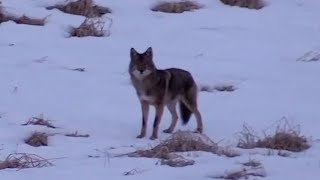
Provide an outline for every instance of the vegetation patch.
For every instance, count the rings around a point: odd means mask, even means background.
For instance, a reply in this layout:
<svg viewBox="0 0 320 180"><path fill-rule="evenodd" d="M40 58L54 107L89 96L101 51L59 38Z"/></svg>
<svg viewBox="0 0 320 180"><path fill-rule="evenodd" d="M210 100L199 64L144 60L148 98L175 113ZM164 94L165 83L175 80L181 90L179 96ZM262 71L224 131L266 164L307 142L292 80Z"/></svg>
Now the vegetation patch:
<svg viewBox="0 0 320 180"><path fill-rule="evenodd" d="M46 22L47 17L43 18L35 18L24 15L17 17L12 15L8 15L4 13L1 7L0 8L0 24L4 22L11 21L15 22L17 24L33 25L36 26L43 26L47 23Z"/></svg>
<svg viewBox="0 0 320 180"><path fill-rule="evenodd" d="M31 146L36 147L44 146L48 146L48 134L40 132L35 132L30 135L32 136L29 136L26 140L25 138L25 143Z"/></svg>
<svg viewBox="0 0 320 180"><path fill-rule="evenodd" d="M110 29L106 30L104 28L105 22L100 19L89 19L87 18L80 26L76 27L71 27L70 32L69 32L71 37L85 37L89 36L98 37L109 36L110 34ZM110 24L109 23L109 28L110 28L112 24L112 20Z"/></svg>
<svg viewBox="0 0 320 180"><path fill-rule="evenodd" d="M249 179L252 177L266 177L266 173L264 169L262 167L260 168L244 168L237 170L231 170L227 171L221 175L210 176L211 178L216 179L236 180L245 179Z"/></svg>
<svg viewBox="0 0 320 180"><path fill-rule="evenodd" d="M34 18L24 15L20 16L22 17L14 17L12 16L8 18L10 19L16 23L19 24L33 25L36 26L44 26L46 22L47 17L43 18Z"/></svg>
<svg viewBox="0 0 320 180"><path fill-rule="evenodd" d="M30 17L26 15L24 15L17 17L13 15L8 15L10 14L6 13L2 5L1 0L0 2L0 24L4 22L11 21L12 21L18 24L34 25L37 26L44 26L46 22L47 18L47 17L42 18L38 18Z"/></svg>
<svg viewBox="0 0 320 180"><path fill-rule="evenodd" d="M99 6L94 4L93 0L79 0L75 1L68 1L68 3L64 4L59 4L52 6L47 7L48 10L57 9L65 13L71 14L74 15L79 15L84 16L88 18L99 17L103 16L103 15L108 13L112 13L112 11L110 8L106 7Z"/></svg>
<svg viewBox="0 0 320 180"><path fill-rule="evenodd" d="M44 126L50 128L56 128L56 126L55 126L51 123L50 122L50 121L46 119L42 116L40 117L33 117L29 119L26 123L22 124L24 126L31 125L35 125Z"/></svg>
<svg viewBox="0 0 320 180"><path fill-rule="evenodd" d="M195 151L200 151L213 153L219 155L224 155L228 157L234 157L239 155L234 152L220 147L210 139L210 138L203 134L195 133L191 131L177 131L156 146L150 149L142 150L138 150L134 152L126 154L130 157L139 157L156 158L160 159L160 165L167 165L173 167L182 167L195 164L196 163L192 160L187 159L176 153Z"/></svg>
<svg viewBox="0 0 320 180"><path fill-rule="evenodd" d="M298 126L293 126L287 122L286 120L284 125L279 125L277 126L275 131L272 133L268 135L265 132L263 138L261 138L250 128L246 125L244 125L243 130L240 134L240 136L237 147L247 149L258 148L266 148L278 150L285 150L293 152L301 152L310 148L310 146L305 136L301 135Z"/></svg>
<svg viewBox="0 0 320 180"><path fill-rule="evenodd" d="M224 4L232 6L236 6L244 8L253 9L263 9L261 8L265 7L266 3L262 0L219 0Z"/></svg>
<svg viewBox="0 0 320 180"><path fill-rule="evenodd" d="M184 0L186 1L169 2L163 1L165 2L160 2L154 5L151 9L153 11L157 11L167 13L182 13L186 11L192 11L197 10L203 8L203 5L201 5L194 1Z"/></svg>
<svg viewBox="0 0 320 180"><path fill-rule="evenodd" d="M32 168L38 168L51 166L53 165L50 161L39 156L34 154L20 153L12 153L14 154L9 154L5 159L4 161L0 161L0 170L6 169L9 168L19 169Z"/></svg>

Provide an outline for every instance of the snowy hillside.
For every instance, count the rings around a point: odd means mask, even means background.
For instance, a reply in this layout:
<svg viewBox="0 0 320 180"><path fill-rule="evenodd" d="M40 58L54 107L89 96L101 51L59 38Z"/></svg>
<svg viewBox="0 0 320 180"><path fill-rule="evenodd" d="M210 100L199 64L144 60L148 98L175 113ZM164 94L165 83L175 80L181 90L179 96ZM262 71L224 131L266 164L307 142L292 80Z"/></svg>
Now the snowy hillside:
<svg viewBox="0 0 320 180"><path fill-rule="evenodd" d="M231 170L242 168L241 164L251 159L260 161L265 171L265 177L250 177L250 179L283 180L311 180L320 176L320 82L320 61L297 61L305 54L312 51L320 50L320 0L266 0L267 6L258 10L227 6L217 0L198 0L204 7L190 12L175 14L150 11L151 6L158 0L94 0L95 4L108 7L113 11L102 16L110 36L98 37L68 37L69 27L77 27L85 20L84 16L67 14L55 9L47 10L46 7L66 2L54 0L1 0L2 11L15 16L27 15L31 17L42 18L48 16L44 26L17 24L11 20L0 24L0 163L11 153L32 153L49 160L54 166L19 170L10 168L0 170L0 180L20 180L24 179L43 180L73 180L140 179L193 180L210 179ZM198 151L184 154L190 159L194 160L195 165L178 168L156 164L159 160L155 158L135 158L117 155L151 147L170 136L161 132L170 125L171 117L166 109L160 125L159 139L153 141L149 139L152 131L154 112L152 107L149 117L147 136L142 139L137 139L141 126L141 111L139 101L131 84L128 72L131 46L142 53L149 47L153 47L154 61L158 68L179 67L191 72L198 84L211 85L233 85L236 89L230 92L200 92L198 102L204 125L204 133L221 146L227 147L241 154L236 157L227 157ZM299 153L290 152L288 157L280 156L270 150L258 148L249 150L236 148L239 134L245 123L257 132L272 131L281 119L285 119L300 127L301 134L307 137L310 142L311 148ZM33 147L25 143L25 139L34 131L49 133L48 146ZM33 117L39 117L42 113L56 128L23 124ZM188 125L183 127L179 121L175 130L194 130L197 126L193 115ZM63 134L76 133L89 135L89 137L68 137Z"/></svg>

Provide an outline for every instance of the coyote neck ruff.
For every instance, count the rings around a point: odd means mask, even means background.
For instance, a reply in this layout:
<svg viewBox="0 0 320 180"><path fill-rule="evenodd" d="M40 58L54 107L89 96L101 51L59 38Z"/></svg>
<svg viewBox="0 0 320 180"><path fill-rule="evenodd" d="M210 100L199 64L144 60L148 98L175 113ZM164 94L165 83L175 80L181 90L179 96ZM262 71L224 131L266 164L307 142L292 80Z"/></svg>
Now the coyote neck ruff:
<svg viewBox="0 0 320 180"><path fill-rule="evenodd" d="M178 121L178 115L176 111L176 106L179 102L180 110L180 114L183 125L187 124L192 114L194 114L197 121L197 128L194 132L202 133L203 129L202 118L197 106L197 94L198 92L196 84L192 76L189 72L182 69L174 68L165 69L163 70L157 69L153 61L153 55L152 48L150 47L143 53L139 53L133 48L130 49L130 56L131 60L129 66L129 72L132 83L141 104L142 114L142 125L141 132L136 138L141 138L145 137L146 133L149 110L149 106L151 105L155 107L156 113L153 125L153 132L150 139L157 139L159 126L165 106L171 114L172 118L170 126L162 132L168 133L172 133Z"/></svg>

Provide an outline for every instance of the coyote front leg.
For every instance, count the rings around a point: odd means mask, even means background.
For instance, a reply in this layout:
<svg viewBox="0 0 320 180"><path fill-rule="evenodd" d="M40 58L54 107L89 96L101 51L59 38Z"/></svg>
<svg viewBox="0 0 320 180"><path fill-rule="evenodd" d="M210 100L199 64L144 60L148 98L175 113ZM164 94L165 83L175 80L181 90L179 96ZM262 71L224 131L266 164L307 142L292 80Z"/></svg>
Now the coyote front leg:
<svg viewBox="0 0 320 180"><path fill-rule="evenodd" d="M176 109L176 107L177 101L172 101L174 102L170 102L167 106L168 109L171 114L172 118L170 126L166 129L162 131L165 133L172 133L177 123L178 119L178 115Z"/></svg>
<svg viewBox="0 0 320 180"><path fill-rule="evenodd" d="M141 138L145 137L147 128L147 124L149 111L149 104L145 101L141 101L142 118L142 124L141 131L140 135L137 136L137 138Z"/></svg>
<svg viewBox="0 0 320 180"><path fill-rule="evenodd" d="M153 132L151 137L149 138L152 140L154 140L158 138L158 134L159 126L163 113L164 109L164 105L162 104L158 105L155 106L156 112L156 113L153 126Z"/></svg>

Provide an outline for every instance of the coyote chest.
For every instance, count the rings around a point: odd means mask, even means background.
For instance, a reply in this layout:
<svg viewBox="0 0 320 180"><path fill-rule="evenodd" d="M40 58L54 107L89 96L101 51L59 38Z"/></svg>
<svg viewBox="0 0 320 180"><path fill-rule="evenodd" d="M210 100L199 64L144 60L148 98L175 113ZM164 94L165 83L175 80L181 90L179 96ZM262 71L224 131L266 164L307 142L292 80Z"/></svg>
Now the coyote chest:
<svg viewBox="0 0 320 180"><path fill-rule="evenodd" d="M157 98L157 96L153 89L154 88L149 88L141 86L139 86L136 88L138 97L140 101L145 101L151 104L155 103L155 102Z"/></svg>
<svg viewBox="0 0 320 180"><path fill-rule="evenodd" d="M154 96L148 95L147 95L144 93L143 93L139 95L139 99L142 101L146 101L150 103L153 103L155 100Z"/></svg>

